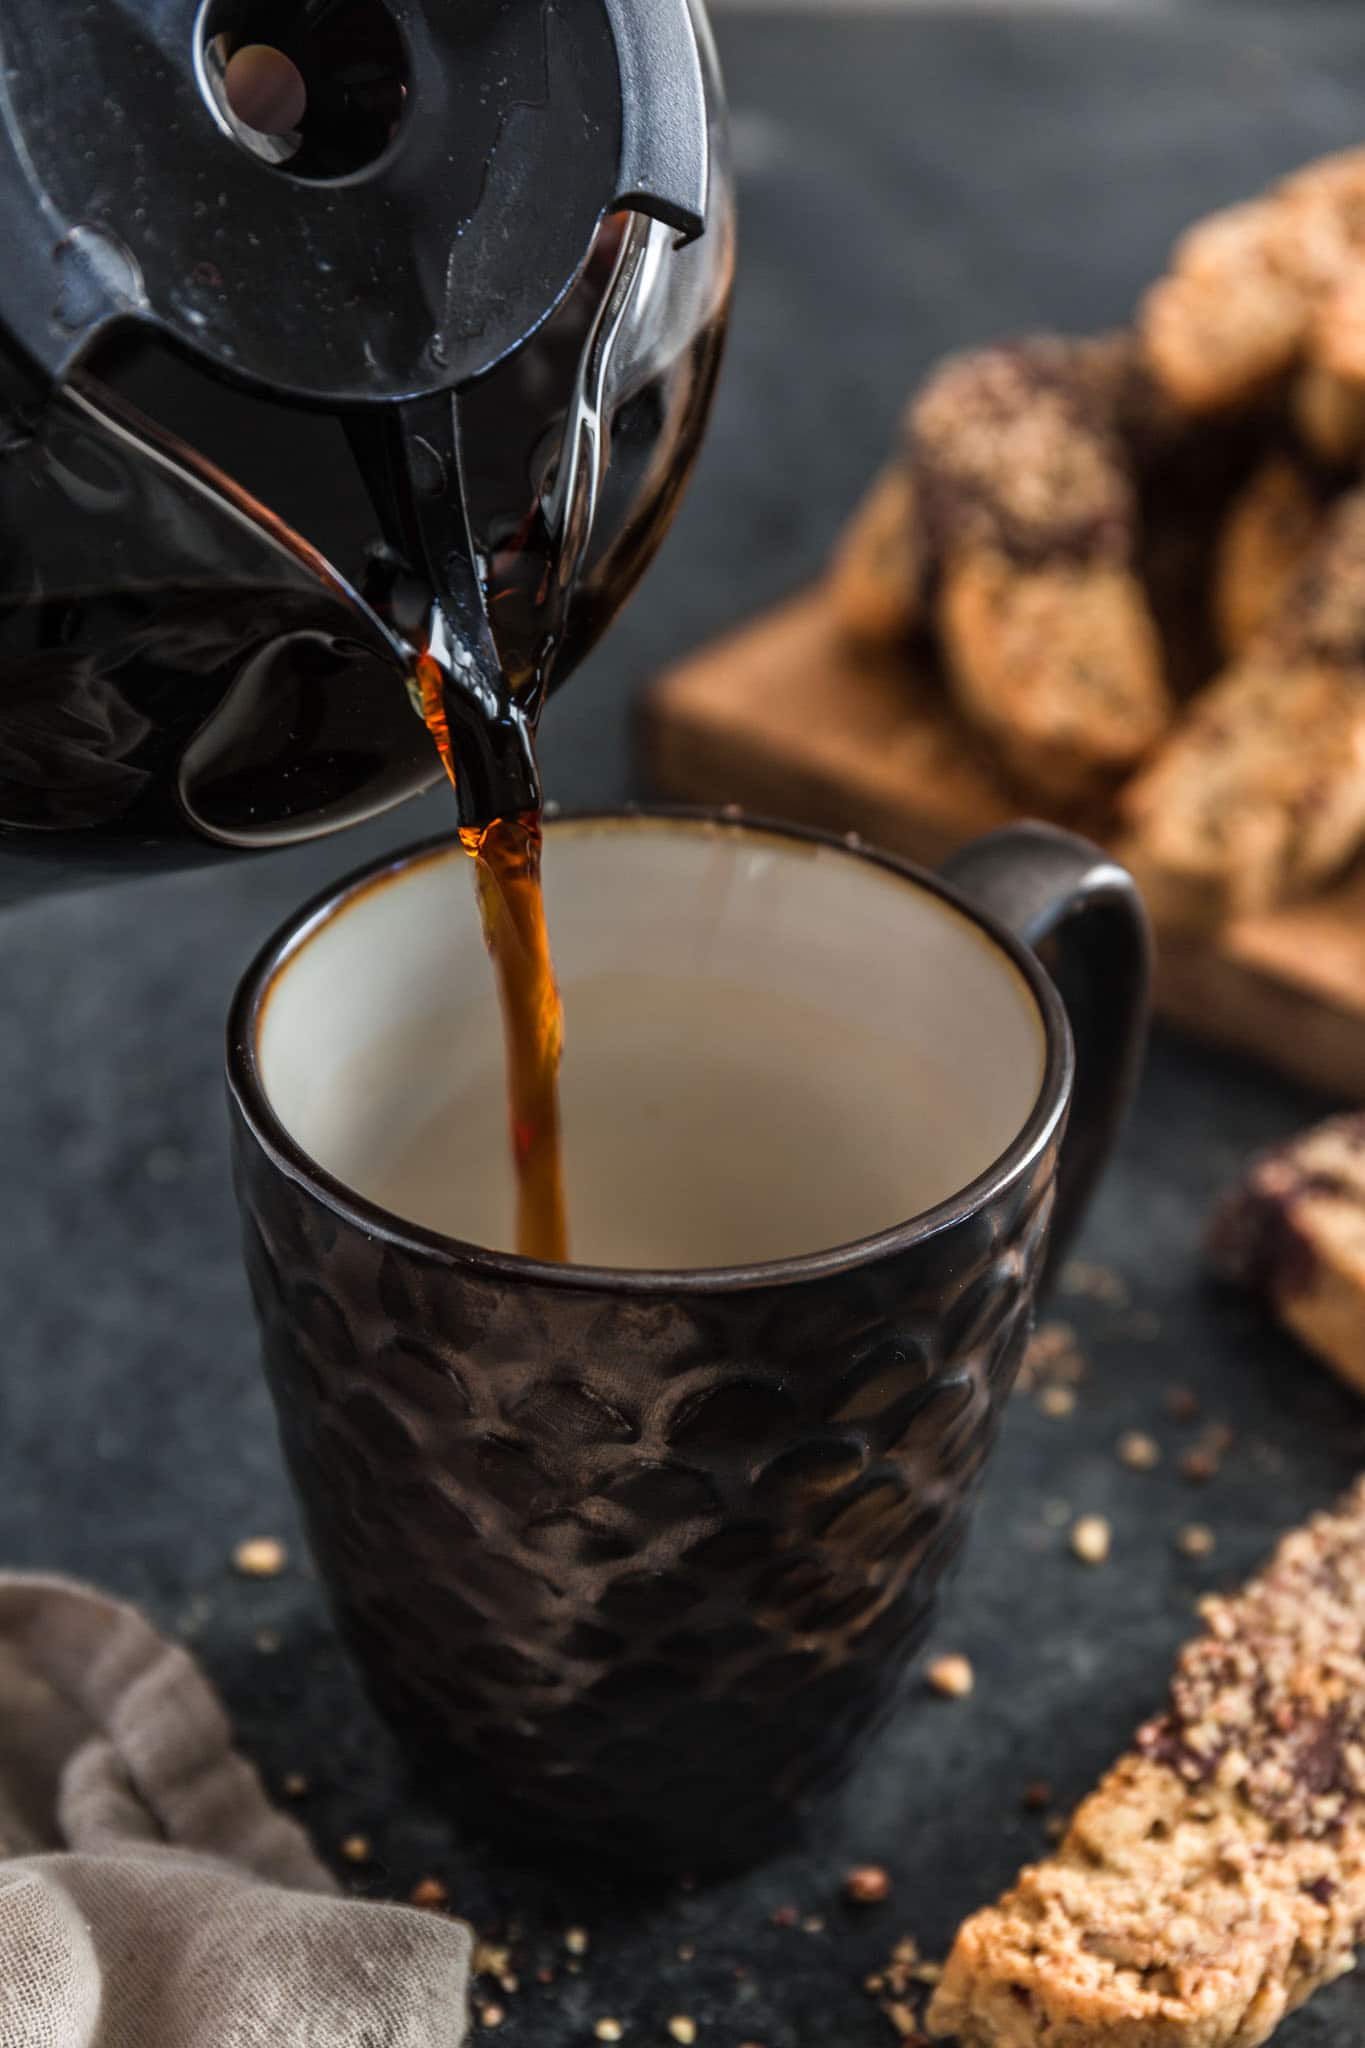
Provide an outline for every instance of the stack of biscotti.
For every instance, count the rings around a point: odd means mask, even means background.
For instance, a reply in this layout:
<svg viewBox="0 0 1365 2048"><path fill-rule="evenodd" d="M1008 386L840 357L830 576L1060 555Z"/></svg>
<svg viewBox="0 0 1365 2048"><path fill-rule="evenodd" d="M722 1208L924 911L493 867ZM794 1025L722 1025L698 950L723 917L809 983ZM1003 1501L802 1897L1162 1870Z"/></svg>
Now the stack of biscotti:
<svg viewBox="0 0 1365 2048"><path fill-rule="evenodd" d="M984 737L1022 799L1061 814L1113 804L1122 847L1166 925L1208 925L1321 887L1365 844L1365 212L1365 150L1313 165L1263 197L1198 225L1177 247L1169 274L1144 299L1132 331L1091 340L1034 339L953 358L932 375L908 408L900 449L845 535L832 568L832 601L849 636L886 645L916 636L930 643L959 714Z"/></svg>
<svg viewBox="0 0 1365 2048"><path fill-rule="evenodd" d="M1237 1596L1203 1602L1204 1632L1180 1654L1168 1704L1075 1815L1055 1854L1025 1871L1002 1900L967 1919L956 1938L926 2020L932 2035L953 2037L965 2048L1256 2048L1316 1989L1350 1970L1365 1917L1365 1484L1363 1480L1339 1507L1284 1539L1267 1569Z"/></svg>

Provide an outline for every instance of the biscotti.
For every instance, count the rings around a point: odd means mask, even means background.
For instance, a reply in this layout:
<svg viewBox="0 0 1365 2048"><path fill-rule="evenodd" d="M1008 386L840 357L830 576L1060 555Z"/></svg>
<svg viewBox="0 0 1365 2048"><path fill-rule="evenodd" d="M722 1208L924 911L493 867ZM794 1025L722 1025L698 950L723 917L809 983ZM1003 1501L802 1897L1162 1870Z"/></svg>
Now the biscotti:
<svg viewBox="0 0 1365 2048"><path fill-rule="evenodd" d="M919 618L925 572L925 558L914 493L907 464L898 462L885 469L857 508L841 538L830 565L830 596L841 631L859 645L880 648L906 640Z"/></svg>
<svg viewBox="0 0 1365 2048"><path fill-rule="evenodd" d="M1341 379L1317 364L1309 364L1297 378L1291 392L1290 415L1307 451L1329 468L1344 473L1357 473L1365 459L1365 383L1354 383Z"/></svg>
<svg viewBox="0 0 1365 2048"><path fill-rule="evenodd" d="M1157 635L1144 594L1130 570L1106 563L1066 561L1030 568L996 552L978 551L957 560L944 570L939 606L941 642L956 703L989 741L1005 768L1024 788L1064 808L1100 798L1151 751L1170 717Z"/></svg>
<svg viewBox="0 0 1365 2048"><path fill-rule="evenodd" d="M1229 510L1220 539L1214 579L1213 603L1218 641L1226 657L1241 655L1274 618L1304 566L1324 526L1325 507L1304 464L1285 454L1270 458L1252 476Z"/></svg>
<svg viewBox="0 0 1365 2048"><path fill-rule="evenodd" d="M1180 404L1193 411L1213 410L1253 400L1293 366L1305 343L1309 324L1305 297L1293 275L1286 272L1282 222L1272 201L1257 201L1233 208L1196 225L1177 244L1171 272L1148 292L1140 316L1149 359L1156 377Z"/></svg>
<svg viewBox="0 0 1365 2048"><path fill-rule="evenodd" d="M1255 1160L1241 1183L1216 1210L1208 1236L1208 1255L1219 1276L1264 1297L1278 1320L1360 1393L1365 1393L1365 1113L1332 1118Z"/></svg>
<svg viewBox="0 0 1365 2048"><path fill-rule="evenodd" d="M1145 886L1158 921L1191 927L1263 909L1331 880L1365 840L1365 492L1340 500L1287 594L1238 662L1190 705L1158 756L1123 792L1120 808L1128 831L1122 850Z"/></svg>
<svg viewBox="0 0 1365 2048"><path fill-rule="evenodd" d="M1138 529L1134 483L1113 416L1124 356L1112 346L1041 340L950 359L929 382L908 415L909 452L919 505L936 570L936 623L948 684L961 711L990 739L1002 763L1024 786L1065 806L1102 794L1148 753L1168 724L1172 710L1157 632L1137 573Z"/></svg>
<svg viewBox="0 0 1365 2048"><path fill-rule="evenodd" d="M1355 1942L1365 1918L1365 1486L1362 1481L1339 1507L1284 1539L1267 1569L1238 1596L1203 1602L1204 1631L1178 1659L1168 1705L1076 1813L1056 1853L1022 1873L1012 1890L961 1927L926 2018L931 2033L971 2048L1259 2048L1291 2009L1352 1967Z"/></svg>
<svg viewBox="0 0 1365 2048"><path fill-rule="evenodd" d="M1208 218L1191 229L1177 245L1169 272L1146 296L1140 319L1148 361L1157 379L1178 403L1195 412L1231 407L1251 401L1303 363L1318 363L1336 378L1365 382L1365 321L1361 316L1362 274L1365 270L1365 151L1358 150L1312 164L1260 198Z"/></svg>

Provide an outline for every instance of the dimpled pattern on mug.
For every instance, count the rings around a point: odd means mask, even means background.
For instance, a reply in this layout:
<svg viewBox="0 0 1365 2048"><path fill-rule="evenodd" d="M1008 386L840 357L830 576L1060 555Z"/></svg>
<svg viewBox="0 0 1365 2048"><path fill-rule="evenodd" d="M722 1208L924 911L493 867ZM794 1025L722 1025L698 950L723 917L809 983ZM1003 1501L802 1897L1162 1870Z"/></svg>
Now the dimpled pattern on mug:
<svg viewBox="0 0 1365 2048"><path fill-rule="evenodd" d="M281 1177L238 1130L247 1258L283 1440L338 1620L378 1703L425 1764L507 1819L521 1813L543 1834L600 1827L621 1851L665 1861L737 1852L772 1834L801 1795L837 1773L853 1735L883 1712L928 1624L1023 1344L1052 1201L1052 1162L988 1211L932 1242L869 1266L799 1284L662 1300L508 1282L382 1243L330 1214L306 1189Z"/></svg>

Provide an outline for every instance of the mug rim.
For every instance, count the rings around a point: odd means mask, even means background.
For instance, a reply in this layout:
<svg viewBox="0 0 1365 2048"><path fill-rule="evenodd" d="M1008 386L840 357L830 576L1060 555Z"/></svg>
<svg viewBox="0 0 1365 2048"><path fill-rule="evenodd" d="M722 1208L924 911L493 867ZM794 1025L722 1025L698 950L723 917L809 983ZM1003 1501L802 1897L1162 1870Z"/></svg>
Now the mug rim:
<svg viewBox="0 0 1365 2048"><path fill-rule="evenodd" d="M461 850L455 832L433 835L381 856L331 883L286 918L261 945L237 983L227 1017L226 1077L231 1098L253 1140L288 1180L303 1186L343 1221L380 1242L492 1278L579 1291L625 1294L702 1296L810 1281L866 1265L935 1237L991 1204L1029 1171L1057 1134L1067 1110L1076 1064L1071 1030L1062 998L1034 951L969 897L929 869L849 835L750 813L734 806L639 804L577 810L546 806L546 827L605 824L635 820L717 827L821 846L851 859L865 861L937 897L967 919L1021 974L1038 1008L1044 1039L1043 1071L1033 1106L1009 1145L981 1173L942 1201L898 1223L830 1248L746 1264L698 1268L638 1268L549 1262L487 1247L409 1221L363 1196L316 1161L292 1135L270 1100L257 1053L260 1026L274 986L309 942L355 900L431 860Z"/></svg>

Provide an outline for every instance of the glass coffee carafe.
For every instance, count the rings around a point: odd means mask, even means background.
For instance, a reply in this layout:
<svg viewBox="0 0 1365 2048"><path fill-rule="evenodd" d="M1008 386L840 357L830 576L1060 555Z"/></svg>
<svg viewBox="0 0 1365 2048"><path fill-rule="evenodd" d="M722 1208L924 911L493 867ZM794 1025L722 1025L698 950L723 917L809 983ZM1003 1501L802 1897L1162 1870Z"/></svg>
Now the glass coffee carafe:
<svg viewBox="0 0 1365 2048"><path fill-rule="evenodd" d="M733 268L733 214L715 61L701 11L687 0L464 0L457 10L433 0L130 0L91 10L74 0L8 0L0 33L0 219L12 257L0 287L0 903L70 882L302 840L375 814L430 783L440 768L404 686L417 651L440 641L466 821L526 808L536 795L531 741L542 704L596 641L648 565L692 468L715 383ZM263 50L285 85L266 114L232 85Z"/></svg>

